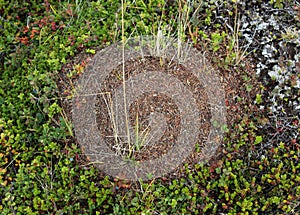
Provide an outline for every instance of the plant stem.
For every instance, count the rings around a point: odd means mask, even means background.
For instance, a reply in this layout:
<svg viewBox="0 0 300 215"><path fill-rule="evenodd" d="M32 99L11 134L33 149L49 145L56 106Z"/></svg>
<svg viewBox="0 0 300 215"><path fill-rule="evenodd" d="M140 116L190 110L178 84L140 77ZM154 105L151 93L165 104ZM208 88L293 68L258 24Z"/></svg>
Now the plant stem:
<svg viewBox="0 0 300 215"><path fill-rule="evenodd" d="M124 9L124 4L126 4L126 0L121 0L122 8L122 17L121 21L122 29L122 73L123 79L122 83L123 87L123 99L124 105L125 121L126 127L127 139L129 147L129 150L131 147L130 138L129 127L127 109L126 92L125 67L125 40L124 17L124 13L125 7Z"/></svg>

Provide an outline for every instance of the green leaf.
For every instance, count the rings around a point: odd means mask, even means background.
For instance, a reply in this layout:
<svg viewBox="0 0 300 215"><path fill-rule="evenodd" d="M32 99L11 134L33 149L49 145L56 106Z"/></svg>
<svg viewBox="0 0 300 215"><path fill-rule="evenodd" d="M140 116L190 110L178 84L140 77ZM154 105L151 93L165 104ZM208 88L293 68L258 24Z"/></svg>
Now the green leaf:
<svg viewBox="0 0 300 215"><path fill-rule="evenodd" d="M261 143L263 139L262 136L256 136L254 143L256 145Z"/></svg>
<svg viewBox="0 0 300 215"><path fill-rule="evenodd" d="M262 102L262 95L260 94L256 94L256 100L255 100L257 104L261 104Z"/></svg>
<svg viewBox="0 0 300 215"><path fill-rule="evenodd" d="M172 208L175 208L177 204L177 200L173 199L172 198L171 203Z"/></svg>

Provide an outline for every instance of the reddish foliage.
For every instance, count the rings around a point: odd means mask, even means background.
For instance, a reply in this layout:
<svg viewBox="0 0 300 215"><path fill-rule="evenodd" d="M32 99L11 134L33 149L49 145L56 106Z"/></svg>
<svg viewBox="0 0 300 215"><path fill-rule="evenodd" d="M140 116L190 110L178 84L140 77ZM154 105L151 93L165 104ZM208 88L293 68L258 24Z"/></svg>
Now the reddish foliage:
<svg viewBox="0 0 300 215"><path fill-rule="evenodd" d="M35 29L34 28L31 32L30 38L32 39L33 37L34 39L35 33L38 34L39 34L40 31Z"/></svg>
<svg viewBox="0 0 300 215"><path fill-rule="evenodd" d="M28 45L29 41L28 37L21 37L20 39L19 37L20 42L25 45Z"/></svg>
<svg viewBox="0 0 300 215"><path fill-rule="evenodd" d="M25 26L23 30L23 33L27 33L29 30L28 26Z"/></svg>
<svg viewBox="0 0 300 215"><path fill-rule="evenodd" d="M56 31L58 27L55 22L51 22L51 29L54 31Z"/></svg>

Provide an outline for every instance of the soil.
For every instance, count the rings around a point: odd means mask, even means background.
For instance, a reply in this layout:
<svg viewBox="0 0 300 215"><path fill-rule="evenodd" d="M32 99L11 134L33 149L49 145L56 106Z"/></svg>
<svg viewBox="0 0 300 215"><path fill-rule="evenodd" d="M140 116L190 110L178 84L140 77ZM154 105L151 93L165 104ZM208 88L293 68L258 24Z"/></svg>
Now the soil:
<svg viewBox="0 0 300 215"><path fill-rule="evenodd" d="M129 123L132 128L138 128L137 132L139 140L147 139L147 134L161 133L157 140L148 144L142 143L129 150L126 138L119 135L115 140L114 126L111 119L111 112L108 106L108 101L112 101L111 95L113 95L115 89L122 87L122 64L112 71L101 86L101 92L106 92L105 96L102 94L97 96L96 108L97 126L109 147L117 154L124 156L128 156L137 161L141 161L158 158L166 153L176 142L180 129L180 112L175 102L168 96L162 93L156 92L145 92L139 98L129 105ZM143 60L139 59L133 59L125 63L125 75L126 81L139 74L149 71L158 71L175 77L181 81L192 93L201 114L198 119L201 121L200 134L198 137L197 146L184 163L188 164L189 168L192 168L193 164L197 163L209 131L211 114L209 110L209 106L205 90L196 77L180 64L170 63L167 60L162 66L160 58L148 57ZM255 96L259 89L259 85L255 78L255 72L251 63L246 61L243 68L233 68L229 67L231 71L227 69L215 67L219 69L219 74L226 93L227 117L228 128L232 128L232 125L242 119L245 114L249 113L249 107L255 113L258 109L253 103ZM91 60L93 56L82 51L71 61L63 67L64 73L60 73L60 80L58 84L61 94L71 95L81 74L75 75L69 78L66 74L73 70L74 66L83 62L87 62ZM61 97L61 103L69 118L71 120L72 102L71 97ZM182 165L165 177L170 178L182 176L185 167ZM224 149L221 145L214 159L209 162L217 161L219 156L223 156ZM253 86L252 91L245 91L245 76L250 77L247 83ZM152 113L159 113L158 123L150 123ZM83 165L89 161L84 155L81 162ZM238 73L231 70L239 70L244 71ZM238 98L244 99L238 102ZM200 51L201 47L196 47ZM160 128L165 125L163 130Z"/></svg>
<svg viewBox="0 0 300 215"><path fill-rule="evenodd" d="M180 112L175 102L168 96L155 91L143 93L135 102L130 105L129 112L129 122L132 128L138 126L138 133L145 134L152 134L161 133L159 125L156 129L152 122L150 124L149 116L155 112L161 113L165 118L167 125L161 137L155 142L151 141L147 146L143 146L133 155L135 160L139 161L153 159L157 158L164 154L176 143L178 135L180 132ZM184 67L175 63L165 62L162 67L160 63L160 59L156 59L152 57L147 57L142 60L140 59L132 60L125 63L125 74L126 80L133 76L151 71L162 72L176 77L191 91L197 103L198 109L201 110L202 115L197 120L202 122L200 129L201 131L197 141L199 145L203 145L210 128L210 118L209 105L207 101L207 96L203 87L196 77ZM128 142L120 137L121 146L116 143L113 138L108 138L114 136L113 125L112 125L109 111L107 107L107 101L112 99L105 98L101 95L98 96L97 111L97 121L99 129L109 144L112 150L116 152L117 145L123 149L128 149ZM107 95L112 95L114 90L121 86L122 86L122 66L118 67L107 78L100 92L107 92Z"/></svg>

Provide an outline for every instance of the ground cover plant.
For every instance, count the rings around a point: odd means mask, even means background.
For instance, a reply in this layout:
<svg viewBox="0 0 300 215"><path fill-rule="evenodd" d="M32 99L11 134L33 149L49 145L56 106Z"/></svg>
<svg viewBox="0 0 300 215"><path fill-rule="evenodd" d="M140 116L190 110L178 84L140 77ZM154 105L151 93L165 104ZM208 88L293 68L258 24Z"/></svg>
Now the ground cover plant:
<svg viewBox="0 0 300 215"><path fill-rule="evenodd" d="M143 1L50 1L0 1L0 62L0 208L1 214L222 214L300 214L299 118L300 106L300 50L300 5L298 1L287 0L271 1L168 1L161 0ZM170 174L147 181L132 182L107 176L102 172L83 154L73 129L71 113L71 104L76 83L95 54L105 47L122 39L140 35L156 35L160 33L188 41L201 52L205 52L207 58L219 72L226 92L226 104L228 108L226 135L215 157L205 163L196 163L189 160ZM195 145L195 157L201 148Z"/></svg>

